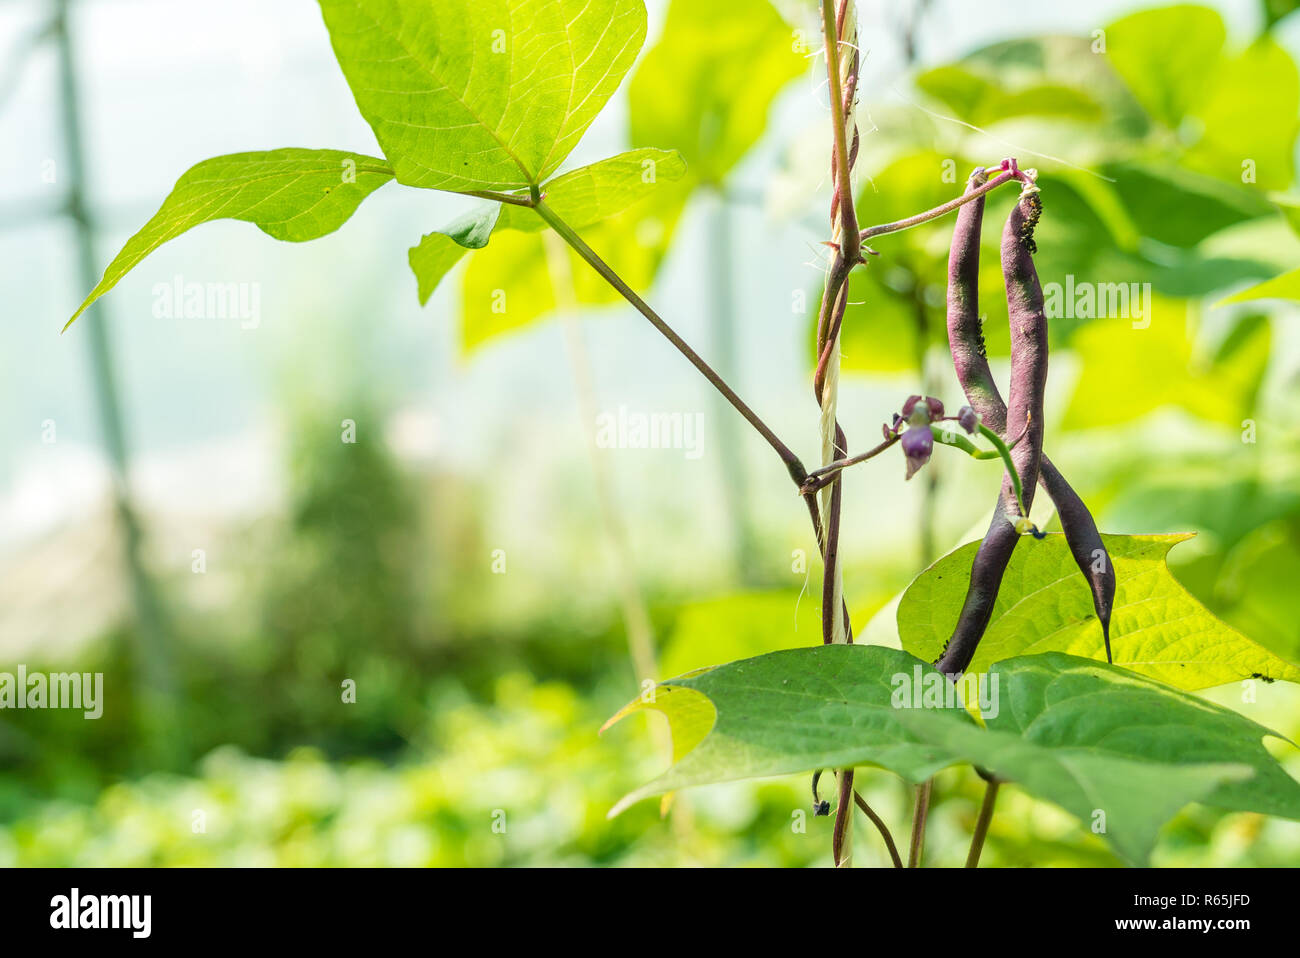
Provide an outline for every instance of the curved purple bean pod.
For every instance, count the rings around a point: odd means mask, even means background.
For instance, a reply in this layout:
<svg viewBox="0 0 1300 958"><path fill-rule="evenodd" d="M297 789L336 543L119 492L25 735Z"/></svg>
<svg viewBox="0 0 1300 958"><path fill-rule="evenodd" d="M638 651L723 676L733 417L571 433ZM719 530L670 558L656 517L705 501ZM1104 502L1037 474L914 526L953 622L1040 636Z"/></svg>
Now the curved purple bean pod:
<svg viewBox="0 0 1300 958"><path fill-rule="evenodd" d="M1041 212L1041 200L1036 190L1023 193L1009 215L1002 236L1001 257L1007 292L1011 332L1011 391L1003 432L1008 424L1026 424L1026 437L1012 449L1012 461L1020 478L1026 511L1031 505L1040 470L1043 435L1043 403L1048 361L1047 330L1043 294L1031 257L1036 248L1032 234ZM1005 570L1020 536L1010 517L1020 512L1009 476L1004 478L996 512L974 560L967 595L953 633L935 665L948 675L965 672L987 627ZM959 218L953 245L957 261L950 261L950 284L978 274L978 230L983 210ZM969 329L971 313L978 330L978 312L975 291L969 285L950 298L949 325ZM961 350L954 350L954 363L959 375L970 374L971 365L987 367L981 344L963 340ZM991 375L987 376L985 401L997 392ZM963 224L974 231L962 234ZM977 206L979 199L962 208Z"/></svg>
<svg viewBox="0 0 1300 958"><path fill-rule="evenodd" d="M950 251L947 322L949 343L956 373L969 402L986 426L1006 436L1007 410L989 366L985 352L978 305L979 246L985 197L981 196L960 208ZM1102 628L1108 662L1111 658L1109 628L1116 585L1114 568L1096 524L1085 504L1045 454L1040 461L1039 481L1055 503L1068 546L1092 593L1094 608ZM987 572L988 580L977 585L981 594L992 585L994 599L1002 574ZM967 191L985 182L983 169L977 169L968 181ZM988 563L997 563L1001 550L991 546Z"/></svg>

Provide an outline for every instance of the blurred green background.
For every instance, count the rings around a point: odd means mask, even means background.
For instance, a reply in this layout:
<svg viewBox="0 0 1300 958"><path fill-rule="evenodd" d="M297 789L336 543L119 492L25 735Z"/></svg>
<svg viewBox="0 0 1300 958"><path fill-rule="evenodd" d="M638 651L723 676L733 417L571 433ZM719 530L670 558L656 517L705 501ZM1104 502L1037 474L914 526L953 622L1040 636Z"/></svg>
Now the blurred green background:
<svg viewBox="0 0 1300 958"><path fill-rule="evenodd" d="M596 730L650 678L820 640L817 548L779 462L638 318L537 234L504 234L458 269L421 311L405 250L468 207L462 198L382 190L339 233L308 247L274 243L245 224L215 223L157 252L66 337L56 333L88 288L79 243L99 270L193 162L222 152L296 145L377 150L338 73L315 3L8 0L0 15L0 195L0 398L0 669L103 671L106 708L97 722L68 711L0 712L0 865L827 865L831 819L809 817L808 777L711 787L680 794L667 818L649 801L608 822L612 803L666 764L660 729L636 718L598 737ZM1300 662L1300 310L1300 195L1294 179L1300 112L1300 16L1273 0L1145 9L1124 2L967 4L862 2L860 216L864 225L898 219L956 196L971 168L1011 155L1039 170L1045 205L1038 262L1043 284L1151 284L1149 316L1054 316L1047 447L1109 532L1197 531L1171 555L1177 577L1216 613L1286 659ZM811 462L818 450L810 343L827 237L829 127L814 5L803 1L650 2L650 37L631 79L579 148L574 164L634 145L680 149L691 172L587 238ZM856 450L912 391L961 405L943 338L949 220L877 240L878 259L855 275L845 324L841 419ZM900 456L853 469L845 481L845 590L861 640L896 644L896 596L927 563L981 533L999 482L995 469L939 453L906 485ZM1164 865L1300 865L1300 824L1192 806L1165 829L1154 862ZM1062 811L1004 788L984 865L1118 865L1108 848ZM260 292L257 320L158 318L155 285L187 281L252 283ZM926 864L960 865L982 789L968 769L938 776ZM699 417L698 448L603 448L597 425L620 412ZM1005 312L995 250L1010 194L989 201L982 297L996 369L1005 372ZM1295 739L1300 737L1300 693L1279 681L1245 704L1236 685L1206 694ZM911 792L885 772L860 771L860 790L900 837L907 832ZM856 864L888 863L875 834L859 829ZM1276 750L1300 776L1296 749Z"/></svg>

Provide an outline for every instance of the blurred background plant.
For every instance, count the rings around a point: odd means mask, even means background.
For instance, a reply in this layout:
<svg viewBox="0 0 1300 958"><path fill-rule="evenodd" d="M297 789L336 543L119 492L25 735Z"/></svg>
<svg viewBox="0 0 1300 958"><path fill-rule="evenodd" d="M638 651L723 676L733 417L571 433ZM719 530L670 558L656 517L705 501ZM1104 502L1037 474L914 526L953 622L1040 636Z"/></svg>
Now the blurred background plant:
<svg viewBox="0 0 1300 958"><path fill-rule="evenodd" d="M457 198L376 195L344 233L304 248L269 243L243 224L217 223L159 252L82 327L54 335L86 288L84 255L98 267L196 158L295 142L375 148L340 79L315 4L11 0L0 8L0 131L15 148L0 155L0 284L6 304L0 437L0 667L105 672L104 718L59 711L0 713L0 864L526 865L531 864L827 864L829 819L811 818L807 778L706 788L678 796L666 820L647 802L610 823L604 812L664 763L661 748L629 722L599 739L595 730L649 678L819 640L816 544L771 455L576 261L565 269L537 233L498 236L420 311L404 250L463 206ZM1151 284L1147 316L1101 315L1073 303L1055 318L1048 447L1110 532L1198 531L1170 556L1179 579L1213 610L1284 658L1300 662L1300 449L1297 416L1300 193L1295 184L1300 19L1277 0L1137 10L1129 3L971 5L919 0L860 4L868 51L861 89L863 225L894 220L955 196L970 169L1012 155L1039 169L1045 200L1039 269L1045 285ZM651 36L630 81L573 159L644 145L681 149L691 172L587 238L810 457L817 410L807 386L828 191L815 10L799 1L650 2ZM943 340L948 220L878 240L879 259L855 275L845 327L841 420L875 425L913 391L959 403ZM938 455L919 483L885 460L846 475L846 592L862 640L896 643L895 598L924 564L979 534L998 476L973 464ZM1158 864L1300 865L1300 825L1193 806L1164 831ZM1006 789L985 864L1118 865L1117 859L1067 814ZM595 416L620 410L702 415L704 454L594 446ZM257 284L261 322L159 318L154 286L185 278ZM960 865L981 791L967 770L939 775L926 862ZM1206 694L1294 738L1300 733L1300 694L1276 682L1245 704L1236 685ZM992 228L983 262L989 352L1006 366L1005 310ZM864 773L865 797L901 834L911 794L889 776ZM886 864L885 852L863 831L857 863ZM1010 196L990 199L987 222L1002 221Z"/></svg>

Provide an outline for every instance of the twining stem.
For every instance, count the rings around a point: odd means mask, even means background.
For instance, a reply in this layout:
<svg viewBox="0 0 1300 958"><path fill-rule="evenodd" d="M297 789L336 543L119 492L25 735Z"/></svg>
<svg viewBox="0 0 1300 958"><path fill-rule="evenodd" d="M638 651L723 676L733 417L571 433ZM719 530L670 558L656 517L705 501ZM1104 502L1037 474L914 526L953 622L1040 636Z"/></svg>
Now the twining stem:
<svg viewBox="0 0 1300 958"><path fill-rule="evenodd" d="M901 220L866 228L859 233L860 239L864 243L874 237L910 229L943 216L978 197L987 193L1013 180L1032 184L1032 179L1023 171L1015 169L1002 172L991 178L982 186L968 191L954 199L929 210Z"/></svg>
<svg viewBox="0 0 1300 958"><path fill-rule="evenodd" d="M817 366L814 377L814 390L820 409L821 459L823 466L847 454L847 440L837 418L839 367L839 331L847 305L849 271L862 260L852 185L852 167L857 151L857 128L852 116L858 67L856 21L853 0L840 0L837 12L835 0L821 0L834 144L832 171L836 191L831 208L831 239L837 250L826 284L817 325ZM823 582L823 642L846 643L852 641L846 617L838 614L844 602L838 547L841 517L842 486L836 475L821 493L825 525L820 538L824 543ZM852 864L853 770L849 768L839 770L841 788L833 835L833 853L837 867L848 867ZM845 44L852 52L845 64L841 64L840 45Z"/></svg>
<svg viewBox="0 0 1300 958"><path fill-rule="evenodd" d="M855 794L853 786L854 770L850 768L838 770L838 801L832 839L832 850L835 867L851 867L851 833L853 798Z"/></svg>
<svg viewBox="0 0 1300 958"><path fill-rule="evenodd" d="M834 0L822 0L821 5L834 137L834 158L837 177L838 209L843 230L840 248L845 261L852 265L860 261L861 257L851 179L852 169L848 142L847 115L852 105L845 102L844 82L841 73L839 49L843 34L843 22L837 18ZM841 15L847 20L849 3L844 3Z"/></svg>
<svg viewBox="0 0 1300 958"><path fill-rule="evenodd" d="M988 780L974 831L965 867L970 868L977 867L988 830L993 816L996 799L1000 783L998 779L992 778Z"/></svg>
<svg viewBox="0 0 1300 958"><path fill-rule="evenodd" d="M583 241L581 237L550 208L543 199L538 198L530 204L545 221L608 283L646 318L678 351L682 353L751 425L779 455L796 484L801 484L807 473L798 457L775 434L766 424L696 352L634 291Z"/></svg>
<svg viewBox="0 0 1300 958"><path fill-rule="evenodd" d="M855 789L854 798L857 806L872 822L880 833L886 845L895 868L903 868L903 864L892 835L886 824L868 804Z"/></svg>
<svg viewBox="0 0 1300 958"><path fill-rule="evenodd" d="M924 838L933 786L933 779L929 779L922 785L916 787L916 794L909 852L908 868L920 867L923 854Z"/></svg>

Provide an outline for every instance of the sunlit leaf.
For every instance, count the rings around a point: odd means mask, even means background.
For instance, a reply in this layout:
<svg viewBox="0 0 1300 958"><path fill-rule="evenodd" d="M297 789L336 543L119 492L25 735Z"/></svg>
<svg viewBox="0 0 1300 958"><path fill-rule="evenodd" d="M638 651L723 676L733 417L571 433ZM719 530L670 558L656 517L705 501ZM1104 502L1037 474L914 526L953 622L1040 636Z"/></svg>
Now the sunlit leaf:
<svg viewBox="0 0 1300 958"><path fill-rule="evenodd" d="M461 191L514 189L542 183L560 165L616 89L638 53L645 36L646 16L643 0L448 0L388 0L366 4L353 0L319 0L337 57L362 114L372 127L400 182L413 186Z"/></svg>
<svg viewBox="0 0 1300 958"><path fill-rule="evenodd" d="M1247 288L1220 301L1217 305L1222 305L1268 299L1300 300L1300 267Z"/></svg>
<svg viewBox="0 0 1300 958"><path fill-rule="evenodd" d="M932 69L919 75L915 81L920 89L951 107L959 119L979 127L989 126L1001 120L1025 116L1042 116L1083 121L1097 120L1101 114L1100 107L1086 92L1062 85L1049 83L1037 83L1011 89L1004 80L986 77L966 67L949 65Z"/></svg>
<svg viewBox="0 0 1300 958"><path fill-rule="evenodd" d="M1132 421L1156 410L1176 406L1203 420L1237 428L1251 409L1269 359L1270 333L1267 325L1258 327L1232 355L1218 362L1207 362L1195 355L1188 334L1187 304L1154 296L1143 305L1143 316L1113 317L1093 320L1079 330L1071 342L1082 362L1081 374L1062 422L1063 429L1090 429ZM1147 299L1139 287L1137 296Z"/></svg>
<svg viewBox="0 0 1300 958"><path fill-rule="evenodd" d="M1226 36L1224 24L1218 12L1204 7L1181 5L1137 12L1109 25L1104 30L1106 56L1114 69L1125 81L1133 95L1153 119L1175 130L1189 110L1203 98L1214 74Z"/></svg>
<svg viewBox="0 0 1300 958"><path fill-rule="evenodd" d="M160 245L200 224L221 218L250 221L276 239L299 242L320 238L339 228L369 194L392 179L393 173L383 160L346 151L287 149L220 156L198 163L181 177L156 214L126 244L106 270L101 280L69 320L68 325Z"/></svg>
<svg viewBox="0 0 1300 958"><path fill-rule="evenodd" d="M1234 183L1248 182L1265 188L1284 189L1291 185L1294 173L1294 143L1300 124L1300 75L1292 58L1273 40L1265 36L1228 61L1217 71L1203 101L1191 113L1204 132L1183 160L1188 166Z"/></svg>
<svg viewBox="0 0 1300 958"><path fill-rule="evenodd" d="M673 146L685 155L697 180L717 186L764 132L770 103L784 86L809 68L803 50L797 50L793 32L766 0L672 0L661 37L638 67L629 85L630 134L633 145Z"/></svg>
<svg viewBox="0 0 1300 958"><path fill-rule="evenodd" d="M1239 184L1235 186L1172 166L1117 162L1106 167L1104 172L1115 179L1115 188L1128 214L1144 235L1172 246L1190 248L1219 230L1260 216L1275 215L1275 210L1259 192Z"/></svg>
<svg viewBox="0 0 1300 958"><path fill-rule="evenodd" d="M1184 806L1194 801L1229 809L1300 818L1300 787L1264 748L1263 737L1277 734L1234 712L1105 663L1058 653L1015 657L992 666L987 697L996 704L984 730L949 722L930 709L902 709L904 723L917 730L929 727L934 742L1076 815L1084 826L1098 831L1123 855L1136 864L1145 863L1161 826Z"/></svg>
<svg viewBox="0 0 1300 958"><path fill-rule="evenodd" d="M930 675L935 683L947 683L932 667L901 651L874 646L831 645L777 652L689 674L656 687L652 701L636 700L609 722L647 708L667 714L676 741L694 739L700 742L660 777L625 797L611 811L611 817L640 799L689 786L789 774L820 768L878 765L916 783L956 760L952 753L933 746L907 728L892 700L897 676ZM939 722L974 725L963 708L938 709ZM713 705L717 718L700 741L705 715L700 696Z"/></svg>
<svg viewBox="0 0 1300 958"><path fill-rule="evenodd" d="M1111 624L1111 645L1115 664L1185 689L1207 688L1261 673L1300 682L1300 668L1284 661L1224 623L1196 600L1170 573L1165 559L1169 550L1187 536L1136 536L1108 535L1103 537L1115 567L1117 585ZM1043 652L1063 652L1105 661L1103 637L1088 588L1061 534L1049 534L1043 541L1025 536L1012 555L988 627L969 668L974 672L986 671L994 662L1020 655ZM930 662L937 658L951 635L964 600L978 543L968 543L941 559L919 576L905 592L897 612L899 635L906 650Z"/></svg>

